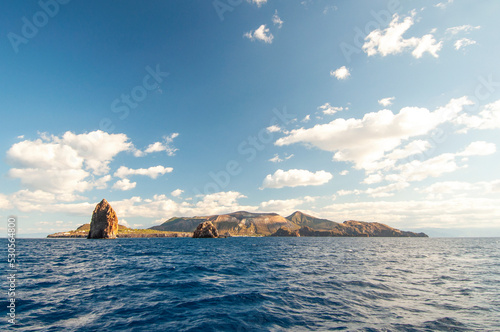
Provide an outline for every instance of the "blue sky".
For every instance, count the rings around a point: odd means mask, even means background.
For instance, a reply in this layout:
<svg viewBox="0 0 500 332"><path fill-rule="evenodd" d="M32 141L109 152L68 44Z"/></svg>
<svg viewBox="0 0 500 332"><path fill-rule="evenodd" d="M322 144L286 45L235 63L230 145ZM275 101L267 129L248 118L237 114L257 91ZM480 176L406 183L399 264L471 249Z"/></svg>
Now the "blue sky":
<svg viewBox="0 0 500 332"><path fill-rule="evenodd" d="M0 67L2 78L0 85L2 125L0 145L0 216L18 215L20 234L43 234L72 229L89 221L94 205L104 197L114 206L122 223L134 227L149 227L174 216L207 215L237 211L276 212L286 216L297 210L340 222L349 219L381 222L407 230L424 230L434 235L500 235L500 184L499 169L500 90L498 1L328 1L324 0L294 1L253 0L239 1L65 1L45 0L3 3L0 7Z"/></svg>

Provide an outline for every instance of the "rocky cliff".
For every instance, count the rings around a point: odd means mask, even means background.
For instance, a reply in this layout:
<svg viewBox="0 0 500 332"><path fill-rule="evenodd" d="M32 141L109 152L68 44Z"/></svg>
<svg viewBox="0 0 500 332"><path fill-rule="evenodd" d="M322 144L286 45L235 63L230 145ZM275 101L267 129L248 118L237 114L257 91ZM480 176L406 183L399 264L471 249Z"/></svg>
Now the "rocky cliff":
<svg viewBox="0 0 500 332"><path fill-rule="evenodd" d="M93 212L88 235L88 239L111 239L115 238L118 230L118 218L115 211L107 201L108 200L104 199L99 203L97 204Z"/></svg>

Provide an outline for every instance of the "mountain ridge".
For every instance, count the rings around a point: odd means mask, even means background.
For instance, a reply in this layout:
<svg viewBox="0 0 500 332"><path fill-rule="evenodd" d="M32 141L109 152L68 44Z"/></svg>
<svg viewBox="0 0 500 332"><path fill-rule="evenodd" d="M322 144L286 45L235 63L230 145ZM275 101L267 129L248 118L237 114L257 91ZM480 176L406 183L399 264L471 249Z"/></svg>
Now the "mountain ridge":
<svg viewBox="0 0 500 332"><path fill-rule="evenodd" d="M276 213L255 213L244 211L238 211L226 214L190 217L177 217L171 218L159 225L148 228L160 231L193 232L200 223L205 221L209 221L213 223L221 234L227 234L233 236L305 236L374 237L428 237L423 233L418 233L400 230L378 222L368 222L349 220L339 223L327 219L319 218L306 214L300 211L296 211L286 218Z"/></svg>

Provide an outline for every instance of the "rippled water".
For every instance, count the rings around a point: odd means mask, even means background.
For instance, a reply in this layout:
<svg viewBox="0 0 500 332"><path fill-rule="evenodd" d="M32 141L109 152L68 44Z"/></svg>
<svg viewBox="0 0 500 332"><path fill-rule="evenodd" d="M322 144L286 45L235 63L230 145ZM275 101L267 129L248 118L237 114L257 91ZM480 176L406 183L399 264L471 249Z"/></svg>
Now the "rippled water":
<svg viewBox="0 0 500 332"><path fill-rule="evenodd" d="M500 330L500 239L368 238L243 238L209 239L169 238L165 239L123 239L111 240L61 239L19 239L18 323L17 330L22 331L300 331L306 330L419 331L440 331ZM6 240L2 239L2 254L6 257Z"/></svg>

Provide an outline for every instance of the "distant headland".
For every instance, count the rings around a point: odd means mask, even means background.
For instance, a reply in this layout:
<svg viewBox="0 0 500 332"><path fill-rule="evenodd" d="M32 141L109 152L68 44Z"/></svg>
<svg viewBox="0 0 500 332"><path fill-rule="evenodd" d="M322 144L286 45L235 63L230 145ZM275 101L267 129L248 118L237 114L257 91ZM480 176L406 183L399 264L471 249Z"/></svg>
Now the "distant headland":
<svg viewBox="0 0 500 332"><path fill-rule="evenodd" d="M425 234L399 230L378 222L367 222L350 220L341 223L319 218L297 211L287 217L283 217L276 213L255 213L240 211L227 214L189 217L172 217L161 224L147 229L133 229L118 224L118 217L107 201L104 199L95 207L90 224L85 224L73 231L61 232L48 235L48 238L129 238L156 237L194 237L217 237L246 236L311 237L429 237Z"/></svg>

